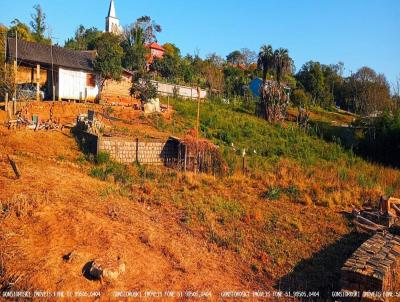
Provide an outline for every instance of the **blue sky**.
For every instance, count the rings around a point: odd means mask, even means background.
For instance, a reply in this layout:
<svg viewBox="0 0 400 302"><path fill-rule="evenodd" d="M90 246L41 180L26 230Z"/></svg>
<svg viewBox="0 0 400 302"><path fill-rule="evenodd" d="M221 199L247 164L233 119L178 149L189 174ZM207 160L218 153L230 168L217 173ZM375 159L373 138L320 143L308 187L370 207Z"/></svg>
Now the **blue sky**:
<svg viewBox="0 0 400 302"><path fill-rule="evenodd" d="M344 62L346 74L366 65L386 75L391 84L400 74L400 0L283 0L279 1L265 0L156 0L148 1L126 0L115 0L117 13L123 25L131 23L143 15L149 15L163 26L163 33L159 35L159 42L172 42L182 49L182 54L199 52L203 56L213 51L225 57L230 51L246 47L257 51L262 44L272 44L274 48L281 47L288 48L297 68L307 61L316 60L326 64ZM28 24L33 5L39 3L44 9L55 41L62 45L67 37L73 36L75 30L79 24L89 27L94 26L103 29L110 0L20 0L16 1L0 0L0 22L8 26L15 17Z"/></svg>

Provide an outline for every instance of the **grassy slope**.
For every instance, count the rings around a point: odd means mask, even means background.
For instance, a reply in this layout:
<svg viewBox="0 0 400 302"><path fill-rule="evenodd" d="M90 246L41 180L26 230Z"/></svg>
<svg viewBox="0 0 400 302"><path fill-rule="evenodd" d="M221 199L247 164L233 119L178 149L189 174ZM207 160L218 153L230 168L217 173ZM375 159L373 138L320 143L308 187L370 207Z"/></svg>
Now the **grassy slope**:
<svg viewBox="0 0 400 302"><path fill-rule="evenodd" d="M14 181L6 161L1 161L0 189L9 210L3 213L0 246L6 258L3 281L13 275L24 275L18 286L66 289L82 286L86 289L99 289L106 293L117 288L151 288L170 289L172 283L179 289L209 289L215 291L233 288L271 288L275 285L284 288L332 289L338 287L338 272L344 260L357 246L363 237L353 233L347 217L342 211L352 204L359 204L384 192L399 194L400 172L367 163L338 146L307 135L291 124L271 126L238 108L215 104L202 104L202 133L219 145L230 167L231 175L221 179L203 175L185 175L161 168L129 166L123 173L130 178L128 182L99 181L89 176L96 167L91 163L83 160L72 138L56 133L20 131L15 133L1 130L1 154L14 153L25 175L20 181ZM128 266L127 273L117 283L105 288L80 276L80 271L86 260L121 253ZM154 133L183 134L195 124L196 105L189 102L173 101L176 112L174 119L153 118L146 127L154 126ZM245 176L240 173L240 150L243 146L250 151L248 157L249 173ZM79 256L74 263L65 264L61 257L72 250ZM29 195L35 195L34 200L28 203L24 202Z"/></svg>

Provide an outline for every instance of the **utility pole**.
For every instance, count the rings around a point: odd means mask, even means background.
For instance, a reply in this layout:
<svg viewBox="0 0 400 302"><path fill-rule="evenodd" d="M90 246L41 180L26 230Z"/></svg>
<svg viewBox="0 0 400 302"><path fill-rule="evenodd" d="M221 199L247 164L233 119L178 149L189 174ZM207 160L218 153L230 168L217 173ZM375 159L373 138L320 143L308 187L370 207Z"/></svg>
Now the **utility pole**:
<svg viewBox="0 0 400 302"><path fill-rule="evenodd" d="M55 93L54 76L54 69L53 52L53 46L51 41L51 64L52 80L52 99L54 103L55 99Z"/></svg>
<svg viewBox="0 0 400 302"><path fill-rule="evenodd" d="M16 28L15 43L15 52L14 71L14 85L15 85L14 89L13 108L12 114L15 115L16 113L17 103L16 105L17 97L17 83L18 65L18 32Z"/></svg>
<svg viewBox="0 0 400 302"><path fill-rule="evenodd" d="M196 174L199 163L199 150L198 146L199 142L200 118L200 94L198 93L197 111L196 131L196 163L195 172ZM191 88L191 91L193 91L193 88ZM197 88L197 89L199 93L199 88Z"/></svg>

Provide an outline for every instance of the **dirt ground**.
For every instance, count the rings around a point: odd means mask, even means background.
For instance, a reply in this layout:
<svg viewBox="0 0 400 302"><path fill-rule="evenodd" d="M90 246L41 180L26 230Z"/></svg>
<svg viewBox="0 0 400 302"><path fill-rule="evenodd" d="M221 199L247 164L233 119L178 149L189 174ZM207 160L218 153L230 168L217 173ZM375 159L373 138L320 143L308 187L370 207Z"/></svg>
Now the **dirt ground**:
<svg viewBox="0 0 400 302"><path fill-rule="evenodd" d="M87 114L89 109L96 112L96 118L100 120L105 126L105 131L122 136L126 135L138 137L161 138L166 138L168 134L158 131L151 126L150 120L153 116L143 114L141 110L134 109L133 106L119 106L101 105L89 103L47 102L31 102L22 108L19 108L23 116L29 120L32 120L33 115L38 115L39 121L43 122L49 120L52 111L54 120L64 125L69 125L74 124L78 115L83 114ZM166 120L169 120L174 112L172 108L159 114ZM3 121L7 119L6 113L2 111L0 117Z"/></svg>
<svg viewBox="0 0 400 302"><path fill-rule="evenodd" d="M0 200L3 208L0 217L0 289L5 290L89 291L101 291L100 301L109 301L116 291L209 291L213 293L212 300L219 300L218 294L221 290L244 289L251 288L251 281L246 273L249 269L242 266L234 253L212 246L181 223L174 213L166 208L153 207L145 204L138 199L106 194L113 188L108 184L88 176L86 169L77 160L82 155L69 131L55 131L9 130L0 125ZM98 260L123 263L127 269L114 281L91 281L83 276L83 268L89 261ZM87 107L61 104L56 106L55 114L65 123L72 122L77 113L85 112ZM5 156L12 154L23 176L17 180ZM31 114L37 112L45 119L49 104L45 103L31 110ZM120 117L129 118L138 112L124 110L117 112ZM7 118L1 113L1 125ZM67 298L62 301L75 301L77 298ZM54 301L51 297L40 301Z"/></svg>

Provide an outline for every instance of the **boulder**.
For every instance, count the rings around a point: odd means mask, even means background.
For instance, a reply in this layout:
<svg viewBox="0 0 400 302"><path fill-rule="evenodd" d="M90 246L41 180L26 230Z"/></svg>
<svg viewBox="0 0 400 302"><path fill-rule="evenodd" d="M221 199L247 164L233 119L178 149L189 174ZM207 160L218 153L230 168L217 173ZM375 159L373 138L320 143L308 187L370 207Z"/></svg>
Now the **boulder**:
<svg viewBox="0 0 400 302"><path fill-rule="evenodd" d="M102 280L111 282L116 280L122 274L126 271L126 267L125 262L124 264L118 256L117 259L98 259L88 262L83 269L83 273L86 278L90 280Z"/></svg>
<svg viewBox="0 0 400 302"><path fill-rule="evenodd" d="M159 98L154 98L156 99L152 99L148 100L148 102L144 104L144 111L146 114L157 113L161 112L161 110Z"/></svg>

